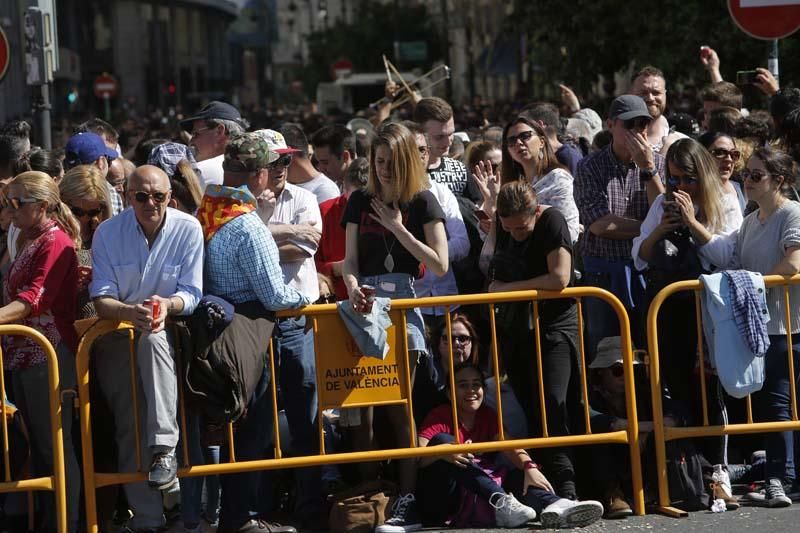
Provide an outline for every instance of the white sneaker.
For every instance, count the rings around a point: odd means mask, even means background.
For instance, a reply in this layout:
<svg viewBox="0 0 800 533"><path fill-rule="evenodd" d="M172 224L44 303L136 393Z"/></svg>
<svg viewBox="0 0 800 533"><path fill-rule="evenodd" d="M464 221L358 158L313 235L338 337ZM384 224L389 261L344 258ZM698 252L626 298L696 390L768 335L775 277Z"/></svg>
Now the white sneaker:
<svg viewBox="0 0 800 533"><path fill-rule="evenodd" d="M546 507L541 514L541 522L544 529L581 527L589 525L600 519L604 513L604 509L601 503L593 500L579 501L574 501L562 498Z"/></svg>
<svg viewBox="0 0 800 533"><path fill-rule="evenodd" d="M513 494L509 494L497 492L491 495L489 502L495 509L495 521L497 526L503 528L516 528L536 519L536 515L535 510L519 502Z"/></svg>

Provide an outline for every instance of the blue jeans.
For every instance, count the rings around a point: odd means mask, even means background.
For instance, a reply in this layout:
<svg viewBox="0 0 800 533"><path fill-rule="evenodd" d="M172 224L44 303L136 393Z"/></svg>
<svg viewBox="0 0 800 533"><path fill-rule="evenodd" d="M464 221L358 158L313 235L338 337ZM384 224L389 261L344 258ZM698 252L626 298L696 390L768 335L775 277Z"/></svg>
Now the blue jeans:
<svg viewBox="0 0 800 533"><path fill-rule="evenodd" d="M272 405L270 392L268 367L265 367L260 381L248 406L247 412L237 429L234 437L236 458L238 462L265 458L272 434ZM219 529L237 529L250 519L258 515L260 508L259 488L261 481L261 472L249 472L245 473L219 475L222 489L221 507ZM230 457L229 440L225 439L221 451L221 462L228 462Z"/></svg>
<svg viewBox="0 0 800 533"><path fill-rule="evenodd" d="M318 454L319 449L317 427L317 400L314 339L312 330L305 331L306 317L281 319L276 323L273 335L273 344L279 376L280 394L290 429L292 453L297 456ZM300 516L307 517L322 512L321 471L319 467L309 467L295 469L295 477L297 498L295 512ZM265 474L265 482L268 486L271 476L269 470ZM265 498L263 503L268 504L269 498Z"/></svg>
<svg viewBox="0 0 800 533"><path fill-rule="evenodd" d="M791 394L788 365L788 348L786 335L770 335L770 347L765 355L765 381L762 390L752 395L758 421L791 421ZM794 450L794 436L792 431L767 433L766 438L766 478L779 478L789 481L795 480ZM792 347L795 372L800 372L800 342L795 342ZM794 335L793 340L798 341L798 336ZM793 378L797 384L797 374Z"/></svg>
<svg viewBox="0 0 800 533"><path fill-rule="evenodd" d="M202 498L202 490L204 481L207 489L207 516L211 519L216 518L219 504L219 476L214 476L180 478L181 512L181 518L184 525L194 525L200 522ZM198 415L186 413L186 438L190 465L219 464L219 446L210 446L206 447L202 446L200 427L201 419ZM179 459L179 465L183 465L183 447L180 442L177 448Z"/></svg>
<svg viewBox="0 0 800 533"><path fill-rule="evenodd" d="M443 525L448 517L458 511L459 497L459 488L463 488L488 502L493 494L500 493L514 492L520 502L534 509L538 514L549 505L560 499L556 494L531 486L525 495L521 495L521 487L501 487L485 472L476 465L470 464L465 469L440 459L421 469L417 487L418 500L426 525ZM447 433L439 433L429 441L428 446L456 443L454 436Z"/></svg>

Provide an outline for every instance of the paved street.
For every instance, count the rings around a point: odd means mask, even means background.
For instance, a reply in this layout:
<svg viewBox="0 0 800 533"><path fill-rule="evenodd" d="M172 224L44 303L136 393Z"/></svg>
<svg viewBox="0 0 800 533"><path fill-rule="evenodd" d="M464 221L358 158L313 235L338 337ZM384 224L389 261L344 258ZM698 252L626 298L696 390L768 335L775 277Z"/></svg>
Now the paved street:
<svg viewBox="0 0 800 533"><path fill-rule="evenodd" d="M669 532L692 532L704 530L729 533L748 532L767 532L771 533L796 532L800 529L800 505L796 504L788 508L780 509L770 509L751 507L743 507L736 511L715 514L708 512L691 513L688 518L678 519L655 515L649 515L614 521L604 520L580 530L587 532L605 531L646 532L662 531ZM508 531L495 528L495 530L454 530L463 533L498 531ZM549 531L534 525L530 531ZM436 529L428 529L425 531L440 531Z"/></svg>

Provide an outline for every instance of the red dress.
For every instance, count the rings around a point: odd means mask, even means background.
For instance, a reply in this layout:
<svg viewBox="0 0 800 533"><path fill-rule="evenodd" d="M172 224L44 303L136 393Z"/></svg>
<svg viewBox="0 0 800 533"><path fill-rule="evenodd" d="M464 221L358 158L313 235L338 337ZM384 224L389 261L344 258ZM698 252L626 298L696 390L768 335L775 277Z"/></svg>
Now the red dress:
<svg viewBox="0 0 800 533"><path fill-rule="evenodd" d="M76 312L77 283L78 277L76 253L72 239L52 220L39 236L25 244L10 267L4 283L6 304L18 299L31 305L31 314L16 323L33 328L43 334L55 348L63 341L74 353L77 348L78 338L73 326ZM42 348L28 337L20 336L6 336L3 340L3 361L6 369L24 369L46 362L46 357Z"/></svg>

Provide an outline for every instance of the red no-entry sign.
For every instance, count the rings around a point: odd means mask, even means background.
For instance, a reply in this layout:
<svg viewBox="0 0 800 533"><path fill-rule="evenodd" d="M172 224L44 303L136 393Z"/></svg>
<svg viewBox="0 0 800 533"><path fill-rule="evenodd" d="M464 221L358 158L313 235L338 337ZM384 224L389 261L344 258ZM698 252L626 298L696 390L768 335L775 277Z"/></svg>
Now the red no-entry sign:
<svg viewBox="0 0 800 533"><path fill-rule="evenodd" d="M746 34L759 39L770 40L783 38L795 32L800 26L800 0L728 0L729 12L736 23Z"/></svg>
<svg viewBox="0 0 800 533"><path fill-rule="evenodd" d="M107 99L116 95L119 89L119 85L115 77L109 74L102 74L95 79L93 87L94 93L98 98Z"/></svg>
<svg viewBox="0 0 800 533"><path fill-rule="evenodd" d="M0 29L0 80L3 79L8 69L10 61L10 50L8 41L6 36L1 26Z"/></svg>

